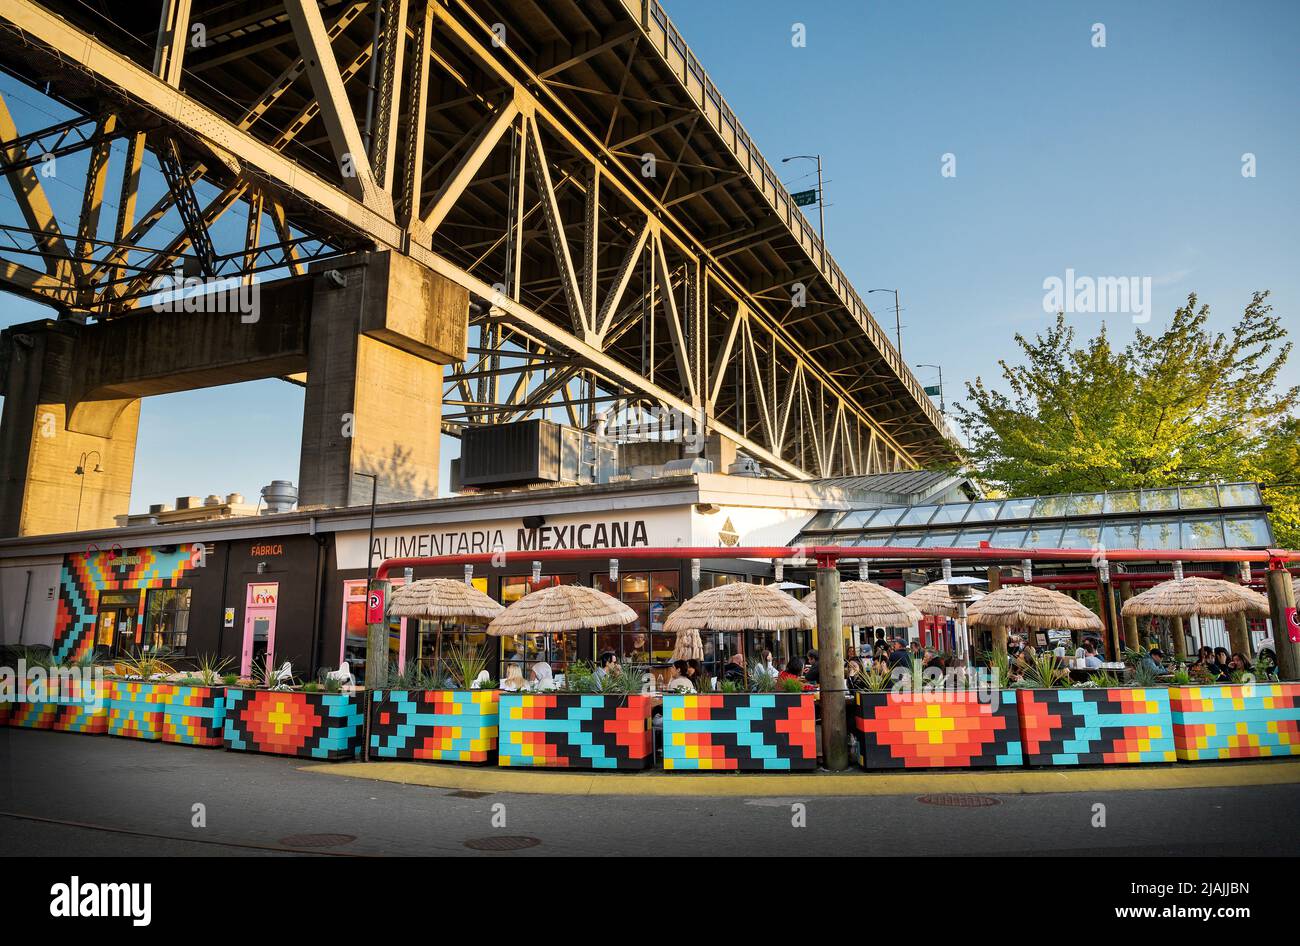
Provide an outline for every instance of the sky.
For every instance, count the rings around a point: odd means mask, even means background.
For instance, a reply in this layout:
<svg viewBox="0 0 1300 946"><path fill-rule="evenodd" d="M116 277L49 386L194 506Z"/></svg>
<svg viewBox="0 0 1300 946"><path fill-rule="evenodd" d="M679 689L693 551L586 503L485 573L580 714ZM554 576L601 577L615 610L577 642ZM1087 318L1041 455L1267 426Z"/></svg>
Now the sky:
<svg viewBox="0 0 1300 946"><path fill-rule="evenodd" d="M861 293L883 287L901 291L902 349L908 362L941 364L949 409L973 378L998 379L998 358L1015 358L1014 334L1044 331L1054 316L1044 308L1045 280L1132 277L1139 295L1150 286L1149 330L1159 330L1191 291L1212 308L1211 328L1229 330L1256 289L1270 289L1275 310L1293 332L1300 330L1300 3L1288 0L1098 2L881 0L667 0L664 7L750 134L793 191L814 187L809 165L778 163L787 154L821 153L826 173L826 239L831 253ZM131 509L181 496L238 491L255 499L259 487L277 477L297 481L303 390L283 382L266 381L146 399L143 405ZM1126 312L1071 312L1070 320L1086 338L1105 322L1119 345L1132 338L1142 306ZM28 109L42 97L0 76L21 131L54 119ZM0 293L0 325L42 317L40 307ZM892 297L867 297L883 326L893 331ZM1300 384L1300 354L1286 367L1283 383ZM11 221L15 206L0 186L0 221ZM935 368L913 368L925 385L938 382ZM457 442L444 438L444 455L454 454Z"/></svg>

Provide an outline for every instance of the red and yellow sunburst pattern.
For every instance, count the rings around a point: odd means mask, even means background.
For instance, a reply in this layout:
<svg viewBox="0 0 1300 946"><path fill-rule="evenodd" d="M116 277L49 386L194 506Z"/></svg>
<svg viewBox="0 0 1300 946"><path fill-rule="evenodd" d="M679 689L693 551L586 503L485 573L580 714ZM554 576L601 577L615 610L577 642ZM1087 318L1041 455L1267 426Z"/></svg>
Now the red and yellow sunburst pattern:
<svg viewBox="0 0 1300 946"><path fill-rule="evenodd" d="M1023 765L1023 759L1015 691L949 691L932 693L856 692L855 727L860 744L860 762L867 769L910 768L961 768Z"/></svg>

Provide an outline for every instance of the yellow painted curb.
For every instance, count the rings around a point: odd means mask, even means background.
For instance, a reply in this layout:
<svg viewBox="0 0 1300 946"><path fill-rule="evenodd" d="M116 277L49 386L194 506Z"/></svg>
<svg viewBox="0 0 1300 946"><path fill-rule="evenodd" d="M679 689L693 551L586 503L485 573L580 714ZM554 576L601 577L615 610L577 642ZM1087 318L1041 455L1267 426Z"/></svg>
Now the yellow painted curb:
<svg viewBox="0 0 1300 946"><path fill-rule="evenodd" d="M990 771L880 773L728 774L594 773L506 770L494 767L470 767L411 762L323 763L301 767L303 771L440 788L498 793L570 795L772 797L913 795L938 792L953 793L1023 794L1233 787L1300 783L1300 761L1202 763L1117 768Z"/></svg>

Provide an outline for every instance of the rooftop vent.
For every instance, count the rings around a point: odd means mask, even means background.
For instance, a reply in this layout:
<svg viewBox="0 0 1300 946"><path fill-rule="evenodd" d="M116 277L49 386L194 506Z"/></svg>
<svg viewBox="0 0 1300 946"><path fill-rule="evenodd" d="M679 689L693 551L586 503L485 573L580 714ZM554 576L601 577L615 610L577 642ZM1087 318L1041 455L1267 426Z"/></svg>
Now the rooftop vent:
<svg viewBox="0 0 1300 946"><path fill-rule="evenodd" d="M297 503L298 491L291 481L283 480L276 480L261 489L261 496L265 504L267 513L277 513L289 511Z"/></svg>

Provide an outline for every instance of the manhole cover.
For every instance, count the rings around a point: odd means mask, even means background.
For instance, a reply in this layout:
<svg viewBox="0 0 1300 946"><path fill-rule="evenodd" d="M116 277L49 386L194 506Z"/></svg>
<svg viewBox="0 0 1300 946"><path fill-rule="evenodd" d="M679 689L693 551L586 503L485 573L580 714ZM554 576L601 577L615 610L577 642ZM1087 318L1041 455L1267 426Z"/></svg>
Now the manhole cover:
<svg viewBox="0 0 1300 946"><path fill-rule="evenodd" d="M278 840L281 845L294 848L322 848L338 846L357 840L355 836L344 834L323 834L305 834L288 836Z"/></svg>
<svg viewBox="0 0 1300 946"><path fill-rule="evenodd" d="M449 797L455 797L475 799L479 798L488 797L494 793L489 792L466 790L458 790L449 793Z"/></svg>
<svg viewBox="0 0 1300 946"><path fill-rule="evenodd" d="M539 839L525 836L492 836L490 837L471 839L464 842L465 846L473 850L493 852L515 851L534 847L541 843Z"/></svg>
<svg viewBox="0 0 1300 946"><path fill-rule="evenodd" d="M999 800L988 796L959 794L933 794L918 797L917 801L924 804L948 807L966 807L973 808L994 806L1000 804Z"/></svg>

